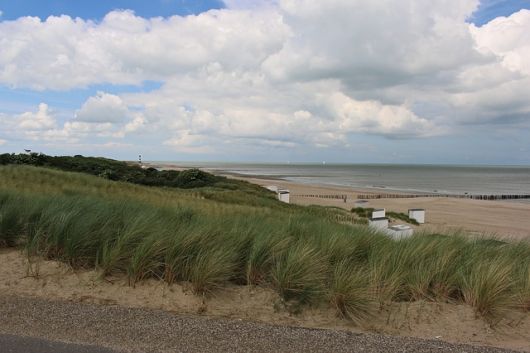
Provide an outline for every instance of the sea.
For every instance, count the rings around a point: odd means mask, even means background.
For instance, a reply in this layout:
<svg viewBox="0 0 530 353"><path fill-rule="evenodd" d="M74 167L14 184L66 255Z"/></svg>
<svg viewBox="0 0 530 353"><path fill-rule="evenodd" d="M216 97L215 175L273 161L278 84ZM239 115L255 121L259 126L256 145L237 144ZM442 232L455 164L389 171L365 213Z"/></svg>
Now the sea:
<svg viewBox="0 0 530 353"><path fill-rule="evenodd" d="M465 195L513 195L530 194L530 166L487 166L465 165L425 165L381 164L269 164L202 162L171 162L171 163L188 167L195 167L204 168L221 173L228 173L248 176L281 179L298 183L347 187L356 188L405 192Z"/></svg>

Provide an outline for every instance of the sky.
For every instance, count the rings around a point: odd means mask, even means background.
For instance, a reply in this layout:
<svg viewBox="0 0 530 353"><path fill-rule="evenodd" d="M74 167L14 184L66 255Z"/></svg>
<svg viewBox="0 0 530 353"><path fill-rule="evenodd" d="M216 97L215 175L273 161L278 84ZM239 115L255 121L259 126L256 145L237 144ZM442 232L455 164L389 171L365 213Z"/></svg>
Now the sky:
<svg viewBox="0 0 530 353"><path fill-rule="evenodd" d="M36 0L0 0L0 153L30 150L51 154L80 154L134 160L141 154L144 160L187 161L374 163L487 164L530 165L530 0L380 0L333 0L317 2L310 0L110 0L106 1Z"/></svg>

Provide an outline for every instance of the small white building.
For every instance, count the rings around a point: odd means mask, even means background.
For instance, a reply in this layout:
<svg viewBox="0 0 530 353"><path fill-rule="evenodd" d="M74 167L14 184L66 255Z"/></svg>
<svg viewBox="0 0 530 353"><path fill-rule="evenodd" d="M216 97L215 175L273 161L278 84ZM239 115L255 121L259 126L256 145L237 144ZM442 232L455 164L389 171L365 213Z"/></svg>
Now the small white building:
<svg viewBox="0 0 530 353"><path fill-rule="evenodd" d="M392 238L397 239L409 237L413 235L413 228L407 225L399 224L401 225L396 225L392 226L387 229L387 234L391 236Z"/></svg>
<svg viewBox="0 0 530 353"><path fill-rule="evenodd" d="M278 199L283 202L288 203L290 203L290 191L285 189L281 190L278 190Z"/></svg>
<svg viewBox="0 0 530 353"><path fill-rule="evenodd" d="M386 213L384 208L382 209L374 209L372 213L372 219L384 218L386 217Z"/></svg>
<svg viewBox="0 0 530 353"><path fill-rule="evenodd" d="M270 186L265 186L265 188L273 192L278 193L278 186L272 185L268 185Z"/></svg>
<svg viewBox="0 0 530 353"><path fill-rule="evenodd" d="M410 209L409 208L408 213L409 218L416 220L419 224L424 224L425 222L425 209Z"/></svg>
<svg viewBox="0 0 530 353"><path fill-rule="evenodd" d="M384 217L380 217L382 218L370 218L368 221L368 223L369 227L378 230L386 230L388 227L389 222L388 218Z"/></svg>

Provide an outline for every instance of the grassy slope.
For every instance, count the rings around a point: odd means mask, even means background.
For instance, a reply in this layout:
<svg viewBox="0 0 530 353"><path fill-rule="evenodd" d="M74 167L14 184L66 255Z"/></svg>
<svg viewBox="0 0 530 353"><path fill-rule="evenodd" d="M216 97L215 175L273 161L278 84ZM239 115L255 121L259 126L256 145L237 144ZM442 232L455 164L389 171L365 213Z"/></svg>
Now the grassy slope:
<svg viewBox="0 0 530 353"><path fill-rule="evenodd" d="M154 168L145 168L135 163L131 163L100 157L85 157L80 155L72 156L50 156L38 153L24 154L7 154L0 154L0 165L21 165L51 168L71 172L78 172L98 176L110 180L127 182L142 185L188 189L209 186L219 189L236 190L243 190L249 192L255 192L259 190L258 186L243 181L235 180L205 172L198 169L192 169L180 171L172 170L158 170Z"/></svg>
<svg viewBox="0 0 530 353"><path fill-rule="evenodd" d="M431 300L465 302L473 306L478 314L493 318L510 309L530 310L530 245L526 243L505 243L492 239L467 239L461 236L425 235L399 241L394 241L365 227L346 224L350 214L342 210L288 205L276 201L273 194L250 187L242 191L224 187L210 187L194 189L156 188L111 181L87 175L26 166L2 166L0 170L0 246L24 246L29 255L39 255L64 261L75 267L96 267L106 274L122 274L128 277L131 285L147 277L157 277L170 283L174 281L190 281L198 293L211 291L227 282L272 286L286 299L303 304L328 302L343 316L358 320L368 317L374 309L391 301Z"/></svg>

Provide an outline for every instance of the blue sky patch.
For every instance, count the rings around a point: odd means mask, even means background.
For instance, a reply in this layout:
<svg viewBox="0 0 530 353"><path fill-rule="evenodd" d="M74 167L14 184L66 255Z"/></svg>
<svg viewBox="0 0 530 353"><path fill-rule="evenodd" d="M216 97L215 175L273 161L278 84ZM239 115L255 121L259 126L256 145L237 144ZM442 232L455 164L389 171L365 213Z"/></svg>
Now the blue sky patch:
<svg viewBox="0 0 530 353"><path fill-rule="evenodd" d="M133 9L137 15L147 18L160 16L165 17L173 15L182 15L197 14L214 8L218 9L223 7L222 1L216 0L153 0L149 1L141 0L118 0L104 1L82 0L21 0L17 1L9 0L2 0L0 3L0 10L3 14L1 19L6 20L10 20L25 16L35 16L45 19L49 16L54 15L56 16L64 14L73 17L80 17L86 19L100 20L109 12L116 9Z"/></svg>
<svg viewBox="0 0 530 353"><path fill-rule="evenodd" d="M478 25L482 25L488 22L497 17L502 16L508 16L522 9L530 9L530 0L482 0L478 9L473 15L470 21Z"/></svg>

